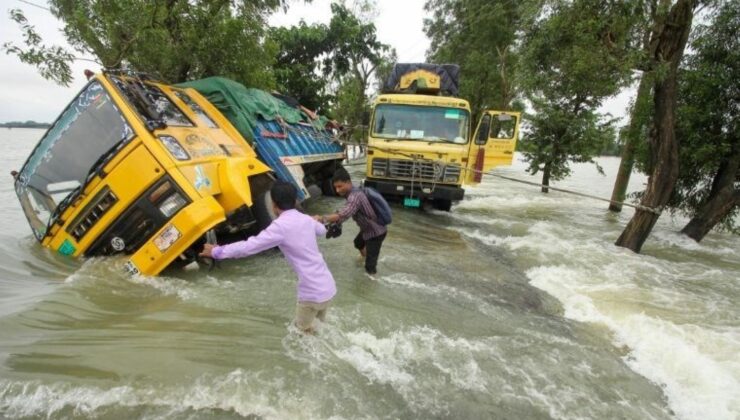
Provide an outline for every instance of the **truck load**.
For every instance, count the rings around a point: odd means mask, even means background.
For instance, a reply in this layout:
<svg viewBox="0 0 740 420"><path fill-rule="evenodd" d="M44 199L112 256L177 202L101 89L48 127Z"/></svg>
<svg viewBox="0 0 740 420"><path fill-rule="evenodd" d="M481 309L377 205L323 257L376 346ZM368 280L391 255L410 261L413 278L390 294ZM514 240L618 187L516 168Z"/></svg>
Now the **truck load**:
<svg viewBox="0 0 740 420"><path fill-rule="evenodd" d="M398 198L407 207L421 207L425 201L437 209L449 211L453 202L461 200L464 196L463 185L473 185L480 182L482 173L498 166L511 164L519 131L520 113L511 111L483 110L475 132L472 131L472 118L469 102L457 96L459 91L459 66L450 64L398 63L385 83L384 92L375 99L369 123L367 168L365 184L375 189L388 198Z"/></svg>
<svg viewBox="0 0 740 420"><path fill-rule="evenodd" d="M269 103L272 108L284 105L255 92L255 98L245 102L239 98L216 104L228 114L230 119L194 88L158 83L143 76L124 72L107 71L100 74L88 74L89 82L65 109L41 139L15 177L15 190L35 238L44 246L70 256L127 255L126 270L154 276L170 266L191 264L206 242L256 234L273 218L269 190L277 175L299 186L305 199L310 193L310 185L326 183L328 171L341 161L341 147L329 140L331 130L309 116L294 116L285 108L272 113L253 111ZM270 166L261 159L252 144L258 148L266 160L275 157ZM219 82L237 91L245 88L232 85L225 79ZM294 164L288 158L301 161ZM253 136L242 135L240 130Z"/></svg>
<svg viewBox="0 0 740 420"><path fill-rule="evenodd" d="M416 93L420 94L425 93L435 95L437 94L447 96L458 96L459 92L459 66L455 64L440 64L442 65L423 63L397 63L394 66L383 87L383 93Z"/></svg>
<svg viewBox="0 0 740 420"><path fill-rule="evenodd" d="M344 159L343 147L337 142L334 131L339 128L338 124L301 106L295 99L282 95L272 94L262 90L245 87L237 82L221 77L213 77L184 83L177 85L195 89L217 108L234 126L244 138L255 150L259 158L271 168L279 179L292 183L297 187L299 200L303 201L313 195L327 194L332 195L331 177Z"/></svg>

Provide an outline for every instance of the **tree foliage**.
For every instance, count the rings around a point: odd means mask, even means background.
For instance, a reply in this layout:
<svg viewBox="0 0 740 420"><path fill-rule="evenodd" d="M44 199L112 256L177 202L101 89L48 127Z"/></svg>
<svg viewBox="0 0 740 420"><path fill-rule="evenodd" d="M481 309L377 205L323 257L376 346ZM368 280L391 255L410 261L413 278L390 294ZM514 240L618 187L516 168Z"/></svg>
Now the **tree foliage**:
<svg viewBox="0 0 740 420"><path fill-rule="evenodd" d="M19 25L23 34L24 46L20 46L9 42L3 43L3 50L8 54L15 54L23 62L37 67L42 77L64 86L68 86L72 80L70 64L75 57L72 53L59 46L47 46L42 43L42 38L36 31L35 27L29 23L22 11L18 9L13 9L9 11L11 19Z"/></svg>
<svg viewBox="0 0 740 420"><path fill-rule="evenodd" d="M543 185L549 185L550 178L561 179L569 174L568 161L593 162L593 158L614 136L613 121L596 112L604 99L615 94L628 83L634 56L631 46L633 42L634 8L631 2L611 2L603 4L586 0L578 0L571 2L550 2L533 21L531 27L524 37L521 58L522 84L535 112L530 121L530 130L523 138L524 155L531 173L543 172Z"/></svg>
<svg viewBox="0 0 740 420"><path fill-rule="evenodd" d="M329 108L332 97L328 91L329 85L328 74L332 69L323 63L332 50L333 46L330 40L329 29L326 25L308 25L302 20L297 26L270 28L269 37L271 41L276 43L278 52L273 69L278 89L294 97L302 104L311 109L324 112Z"/></svg>
<svg viewBox="0 0 740 420"><path fill-rule="evenodd" d="M50 0L49 5L53 14L63 22L65 36L72 47L78 52L95 56L107 69L128 66L136 70L149 73L166 82L176 82L215 75L222 75L256 87L271 87L274 83L270 68L275 56L274 46L263 42L266 14L284 4L284 0L210 0L198 2L183 0ZM68 67L54 70L62 80L71 80Z"/></svg>
<svg viewBox="0 0 740 420"><path fill-rule="evenodd" d="M740 3L727 1L715 10L711 17L711 24L699 25L695 30L691 45L693 53L687 56L679 73L679 91L676 124L676 135L680 142L679 157L681 164L677 183L668 206L673 210L692 216L700 214L707 203L716 198L724 187L734 191L725 196L723 200L730 200L726 213L717 220L723 228L737 231L735 216L739 213L740 171L737 164L740 159L740 86L737 79L740 74L740 41L737 35L740 31Z"/></svg>
<svg viewBox="0 0 740 420"><path fill-rule="evenodd" d="M360 124L362 114L368 108L368 92L379 68L385 71L395 56L391 48L378 40L375 25L367 21L367 16L374 13L374 3L360 0L351 8L341 3L331 4L332 16L328 25L316 24L307 26L304 21L290 28L274 28L270 30L270 39L280 47L274 70L279 89L292 95L309 108L319 109L352 127Z"/></svg>
<svg viewBox="0 0 740 420"><path fill-rule="evenodd" d="M432 17L424 21L424 29L432 44L427 54L429 61L439 63L454 63L461 66L460 96L469 100L473 113L477 115L484 109L512 109L512 101L517 97L518 91L516 72L519 55L516 46L524 19L532 5L539 2L534 0L515 2L500 0L428 0L425 4L426 10L432 12Z"/></svg>
<svg viewBox="0 0 740 420"><path fill-rule="evenodd" d="M329 71L337 93L336 100L332 108L332 114L338 119L352 128L360 125L362 121L362 113L368 109L368 90L372 83L378 69L387 67L387 63L394 59L395 53L390 46L379 41L374 23L363 21L361 14L352 11L343 4L333 3L331 7L332 13L332 18L329 25L329 38L333 48L324 62ZM367 13L373 13L373 4L368 2L360 2L359 7ZM359 140L359 130L352 136Z"/></svg>

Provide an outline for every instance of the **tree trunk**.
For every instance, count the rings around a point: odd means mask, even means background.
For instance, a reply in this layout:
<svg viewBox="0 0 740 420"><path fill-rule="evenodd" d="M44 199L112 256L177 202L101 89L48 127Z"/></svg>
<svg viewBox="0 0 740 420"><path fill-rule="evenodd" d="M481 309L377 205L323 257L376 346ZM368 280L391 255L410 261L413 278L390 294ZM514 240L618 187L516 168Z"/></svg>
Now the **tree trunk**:
<svg viewBox="0 0 740 420"><path fill-rule="evenodd" d="M656 28L656 33L651 50L651 58L656 66L665 66L665 74L656 79L653 97L655 110L653 126L650 131L649 138L653 167L641 205L650 208L661 209L669 200L678 177L678 146L675 136L675 114L677 83L676 82L678 65L681 60L691 27L695 0L678 0L669 12L665 21ZM627 247L635 252L640 252L642 246L659 218L659 214L638 209L616 242L617 246Z"/></svg>
<svg viewBox="0 0 740 420"><path fill-rule="evenodd" d="M550 163L546 163L543 169L542 185L543 185L541 192L545 193L549 193L549 188L546 187L549 186L549 182L551 173L551 165Z"/></svg>
<svg viewBox="0 0 740 420"><path fill-rule="evenodd" d="M622 151L620 165L613 189L609 211L621 212L622 208L622 202L625 200L626 192L634 165L634 155L637 144L641 140L642 124L643 120L641 117L644 104L650 92L649 76L644 72L639 84L634 106L631 113L630 122L625 139L624 147Z"/></svg>
<svg viewBox="0 0 740 420"><path fill-rule="evenodd" d="M738 205L740 205L740 190L735 190L732 186L728 186L706 203L702 208L680 232L690 237L699 243L709 231Z"/></svg>
<svg viewBox="0 0 740 420"><path fill-rule="evenodd" d="M681 231L683 233L698 242L718 223L722 220L733 210L735 206L740 205L740 190L734 189L734 183L739 174L738 171L740 167L740 153L735 153L730 159L721 165L714 179L712 189L705 203L697 213Z"/></svg>

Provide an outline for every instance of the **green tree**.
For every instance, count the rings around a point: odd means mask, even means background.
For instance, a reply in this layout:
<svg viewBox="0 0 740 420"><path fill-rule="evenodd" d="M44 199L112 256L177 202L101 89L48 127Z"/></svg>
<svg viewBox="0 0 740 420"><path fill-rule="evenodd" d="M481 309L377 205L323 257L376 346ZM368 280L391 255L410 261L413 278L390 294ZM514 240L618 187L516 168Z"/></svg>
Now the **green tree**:
<svg viewBox="0 0 740 420"><path fill-rule="evenodd" d="M127 65L138 71L146 72L166 82L176 82L215 75L222 75L252 86L267 87L275 85L270 68L276 52L273 45L263 42L267 13L285 4L285 0L211 0L200 2L191 2L184 0L49 0L51 12L64 23L64 33L71 46L80 53L94 55L106 68L115 68ZM60 80L71 78L68 67L56 69Z"/></svg>
<svg viewBox="0 0 740 420"><path fill-rule="evenodd" d="M736 229L735 218L740 208L740 87L737 78L740 73L740 41L737 35L740 31L740 2L726 1L713 14L711 24L698 27L691 45L694 52L686 58L684 66L679 72L679 89L676 130L676 137L680 140L679 157L681 166L677 183L668 207L693 217L683 229L683 233L699 242L716 224L728 230Z"/></svg>
<svg viewBox="0 0 740 420"><path fill-rule="evenodd" d="M270 28L269 37L278 47L278 54L273 68L278 90L294 97L302 104L308 108L322 112L327 111L333 97L328 91L329 83L325 74L331 69L322 65L324 60L334 48L329 36L329 28L325 25L308 25L302 20L299 25L288 28Z"/></svg>
<svg viewBox="0 0 740 420"><path fill-rule="evenodd" d="M8 54L15 54L22 62L36 66L43 77L60 85L67 86L71 83L72 79L70 64L75 58L74 54L59 46L49 46L42 44L42 39L36 30L34 26L30 24L21 10L17 9L12 9L9 11L11 19L19 25L22 31L25 45L21 46L8 42L4 43L2 49Z"/></svg>
<svg viewBox="0 0 740 420"><path fill-rule="evenodd" d="M515 2L499 0L428 0L425 4L425 9L432 13L432 18L424 20L424 31L431 41L431 46L427 54L429 62L439 63L455 63L461 66L460 96L468 100L475 115L486 109L511 109L512 101L517 97L518 91L516 73L518 54L515 46L522 27L523 19L530 5L541 2L532 0Z"/></svg>
<svg viewBox="0 0 740 420"><path fill-rule="evenodd" d="M550 179L561 179L570 173L568 161L593 162L593 158L614 136L613 120L607 118L596 111L605 98L613 95L629 81L631 54L630 45L634 11L631 2L610 2L604 4L587 0L568 2L551 2L536 16L525 36L521 59L522 83L535 111L530 120L530 130L524 137L522 143L525 158L529 163L529 170L533 175L542 170L543 192L547 192Z"/></svg>
<svg viewBox="0 0 740 420"><path fill-rule="evenodd" d="M362 17L356 14L343 4L333 3L331 7L332 11L332 18L329 25L329 38L333 47L331 53L324 61L337 92L336 100L332 108L332 112L338 119L351 128L362 125L362 113L368 109L368 90L375 77L376 71L395 56L395 52L388 46L377 39L376 29L373 23L363 21ZM372 13L373 5L367 2L363 2L358 6L367 13ZM355 130L351 136L358 141L360 131Z"/></svg>

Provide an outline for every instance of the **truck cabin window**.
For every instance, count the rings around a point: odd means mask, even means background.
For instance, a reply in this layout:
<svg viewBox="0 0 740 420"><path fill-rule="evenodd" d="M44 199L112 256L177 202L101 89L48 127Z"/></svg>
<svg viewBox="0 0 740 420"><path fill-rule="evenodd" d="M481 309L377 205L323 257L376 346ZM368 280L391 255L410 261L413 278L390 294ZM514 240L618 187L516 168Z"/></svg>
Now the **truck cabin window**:
<svg viewBox="0 0 740 420"><path fill-rule="evenodd" d="M489 137L496 139L512 139L515 134L516 121L516 117L511 115L505 114L500 114L493 118Z"/></svg>
<svg viewBox="0 0 740 420"><path fill-rule="evenodd" d="M446 142L458 144L465 144L468 140L469 114L467 110L456 108L420 106L386 104L376 106L373 130L373 137L402 140L415 140L431 142Z"/></svg>
<svg viewBox="0 0 740 420"><path fill-rule="evenodd" d="M138 113L144 121L156 121L161 122L168 126L193 127L194 125L188 118L170 99L166 94L156 86L134 79L115 77L111 77L111 79L127 100Z"/></svg>
<svg viewBox="0 0 740 420"><path fill-rule="evenodd" d="M207 126L209 128L219 128L216 124L200 106L196 102L191 99L189 95L184 92L177 90L172 89L172 92L195 113L198 117L200 121L201 125Z"/></svg>
<svg viewBox="0 0 740 420"><path fill-rule="evenodd" d="M40 141L19 173L15 187L25 213L37 238L42 239L50 220L61 203L68 201L72 194L82 188L96 169L102 166L121 144L133 138L134 133L103 87L95 81L87 86L68 106L59 118Z"/></svg>

